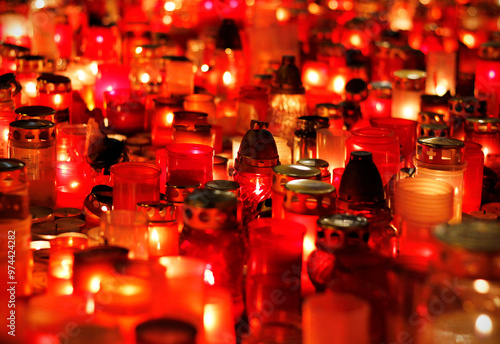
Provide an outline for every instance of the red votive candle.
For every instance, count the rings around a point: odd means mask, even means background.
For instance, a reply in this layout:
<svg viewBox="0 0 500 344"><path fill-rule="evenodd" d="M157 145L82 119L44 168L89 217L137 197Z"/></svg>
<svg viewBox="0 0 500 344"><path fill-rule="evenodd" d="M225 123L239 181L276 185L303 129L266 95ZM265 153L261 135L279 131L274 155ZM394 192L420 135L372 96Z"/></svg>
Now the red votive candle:
<svg viewBox="0 0 500 344"><path fill-rule="evenodd" d="M464 174L464 191L462 209L463 213L468 213L479 210L481 205L484 162L484 152L481 150L482 146L477 143L466 141L465 143L464 158L467 164L467 168Z"/></svg>
<svg viewBox="0 0 500 344"><path fill-rule="evenodd" d="M213 179L213 169L214 149L209 146L199 144L183 143L176 144L172 144L167 147L167 183L182 184L186 181L192 182L194 180L198 182L202 185Z"/></svg>

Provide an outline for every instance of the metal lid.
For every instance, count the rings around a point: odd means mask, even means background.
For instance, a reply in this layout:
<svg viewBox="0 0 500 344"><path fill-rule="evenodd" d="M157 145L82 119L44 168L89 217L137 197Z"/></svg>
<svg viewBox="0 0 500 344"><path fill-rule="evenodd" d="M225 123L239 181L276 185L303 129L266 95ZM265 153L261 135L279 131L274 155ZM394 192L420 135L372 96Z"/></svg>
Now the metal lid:
<svg viewBox="0 0 500 344"><path fill-rule="evenodd" d="M234 168L239 171L254 173L271 173L272 168L280 164L278 150L273 135L266 129L269 123L253 120L251 120L250 128L242 139L234 165ZM255 128L256 124L259 128Z"/></svg>
<svg viewBox="0 0 500 344"><path fill-rule="evenodd" d="M137 203L137 211L143 213L147 218L149 222L171 222L177 220L177 212L174 203L169 203L158 201L152 202L141 202Z"/></svg>
<svg viewBox="0 0 500 344"><path fill-rule="evenodd" d="M207 123L208 121L208 115L207 113L192 111L175 111L174 113L173 111L174 117L173 124L176 125L184 125L193 126L198 123Z"/></svg>
<svg viewBox="0 0 500 344"><path fill-rule="evenodd" d="M419 70L399 70L394 72L393 79L393 87L405 90L423 91L425 89L425 85L427 74L426 72Z"/></svg>
<svg viewBox="0 0 500 344"><path fill-rule="evenodd" d="M28 212L29 202L28 188L27 173L27 169L25 163L19 160L13 159L0 158L0 218L9 218L24 219L29 216Z"/></svg>
<svg viewBox="0 0 500 344"><path fill-rule="evenodd" d="M273 168L273 183L272 190L281 194L285 194L285 184L292 180L301 179L310 179L321 180L321 170L317 168L298 164L284 164L282 165L278 165Z"/></svg>
<svg viewBox="0 0 500 344"><path fill-rule="evenodd" d="M56 136L55 133L55 124L52 122L44 120L35 120L18 120L10 123L9 140L20 142L38 143L39 142L48 142L55 141Z"/></svg>
<svg viewBox="0 0 500 344"><path fill-rule="evenodd" d="M385 194L382 179L377 167L373 161L373 157L371 152L363 151L353 151L343 173L338 191L338 199L350 203L372 203L385 205Z"/></svg>
<svg viewBox="0 0 500 344"><path fill-rule="evenodd" d="M367 247L369 239L369 222L367 218L350 214L335 214L318 218L316 235L317 239L317 245L319 249L325 249L330 251L336 249L348 247Z"/></svg>
<svg viewBox="0 0 500 344"><path fill-rule="evenodd" d="M223 49L221 50L229 49L242 50L242 45L238 29L234 20L232 19L223 19L220 27L217 34L216 41L216 49Z"/></svg>
<svg viewBox="0 0 500 344"><path fill-rule="evenodd" d="M500 130L500 118L494 118L488 117L486 118L467 118L465 122L465 130L469 131L473 131L477 133L498 133Z"/></svg>
<svg viewBox="0 0 500 344"><path fill-rule="evenodd" d="M481 44L478 51L478 55L481 59L490 60L500 60L500 42L492 41Z"/></svg>
<svg viewBox="0 0 500 344"><path fill-rule="evenodd" d="M420 129L419 136L440 137L449 137L449 126L443 123L425 123L427 124L422 124L420 125Z"/></svg>
<svg viewBox="0 0 500 344"><path fill-rule="evenodd" d="M138 325L135 330L137 339L137 343L146 344L168 343L175 344L196 344L196 336L197 332L196 327L189 323L181 320L168 318L160 318L146 321Z"/></svg>
<svg viewBox="0 0 500 344"><path fill-rule="evenodd" d="M164 60L165 60L177 62L191 62L191 60L184 56L168 55L167 55L160 57Z"/></svg>
<svg viewBox="0 0 500 344"><path fill-rule="evenodd" d="M302 84L301 73L299 69L295 64L295 57L290 55L284 55L282 58L282 63L277 72L272 84L272 91L276 93L293 94L305 94L305 89Z"/></svg>
<svg viewBox="0 0 500 344"><path fill-rule="evenodd" d="M235 182L236 181L224 180L211 180L213 181L208 181L205 185L206 188L215 190L224 191L234 192L239 191L240 187L239 183Z"/></svg>
<svg viewBox="0 0 500 344"><path fill-rule="evenodd" d="M178 107L180 111L181 108L182 110L183 102L182 98L178 98L170 97L172 98L166 97L158 97L153 99L155 106L177 107Z"/></svg>
<svg viewBox="0 0 500 344"><path fill-rule="evenodd" d="M58 227L65 228L76 228L81 229L85 226L86 222L83 220L79 218L59 218L61 219L56 219L55 222Z"/></svg>
<svg viewBox="0 0 500 344"><path fill-rule="evenodd" d="M37 78L37 88L38 92L45 93L58 93L69 92L72 90L70 78L66 77L66 76L49 73L44 73Z"/></svg>
<svg viewBox="0 0 500 344"><path fill-rule="evenodd" d="M186 198L190 194L195 190L201 186L200 182L193 180L189 180L185 179L184 184L180 185L176 184L173 184L169 182L166 183L166 188L165 197L168 202L179 203L183 203Z"/></svg>
<svg viewBox="0 0 500 344"><path fill-rule="evenodd" d="M418 123L423 124L443 124L445 123L444 114L434 113L436 112L425 111L421 111L418 115Z"/></svg>
<svg viewBox="0 0 500 344"><path fill-rule="evenodd" d="M323 180L327 179L329 180L330 179L330 175L329 164L326 160L313 158L306 158L302 159L298 159L297 164L306 166L310 167L314 167L320 169L321 173L321 179Z"/></svg>
<svg viewBox="0 0 500 344"><path fill-rule="evenodd" d="M54 216L52 208L36 206L33 206L29 208L30 213L32 217L32 224L51 221L54 221Z"/></svg>
<svg viewBox="0 0 500 344"><path fill-rule="evenodd" d="M366 100L368 96L368 90L366 82L362 79L358 78L353 78L347 82L345 86L346 96L346 100L349 101L360 102Z"/></svg>
<svg viewBox="0 0 500 344"><path fill-rule="evenodd" d="M238 199L234 193L204 188L194 190L191 194L187 196L184 202L183 212L184 216L184 223L191 228L205 231L218 230L233 230L238 227L239 223L238 214Z"/></svg>
<svg viewBox="0 0 500 344"><path fill-rule="evenodd" d="M451 225L440 225L434 228L434 233L435 237L444 243L453 247L477 252L494 253L500 252L500 232L498 224L477 221L479 222L470 222Z"/></svg>
<svg viewBox="0 0 500 344"><path fill-rule="evenodd" d="M37 55L26 55L17 57L17 62L16 73L41 73L44 71L45 57Z"/></svg>
<svg viewBox="0 0 500 344"><path fill-rule="evenodd" d="M340 117L342 116L340 112L340 107L338 104L328 103L320 103L315 105L317 115L323 117L331 118Z"/></svg>
<svg viewBox="0 0 500 344"><path fill-rule="evenodd" d="M26 182L26 166L24 162L16 159L0 158L0 178L2 178L2 182L10 184L20 180L21 184Z"/></svg>
<svg viewBox="0 0 500 344"><path fill-rule="evenodd" d="M3 57L14 58L21 56L26 55L30 53L30 49L29 48L16 45L7 43L1 43L0 46L0 53Z"/></svg>
<svg viewBox="0 0 500 344"><path fill-rule="evenodd" d="M309 116L302 116L297 119L297 128L311 131L315 131L315 130L324 128L328 128L329 124L329 120L327 117L311 115Z"/></svg>
<svg viewBox="0 0 500 344"><path fill-rule="evenodd" d="M336 188L331 184L316 180L306 179L299 179L285 183L285 195L283 207L288 211L295 213L309 215L326 215L332 213L336 208L335 200L336 196Z"/></svg>
<svg viewBox="0 0 500 344"><path fill-rule="evenodd" d="M454 97L450 98L448 102L450 114L456 115L460 115L465 118L470 117L482 117L486 116L486 101L478 99L474 97Z"/></svg>
<svg viewBox="0 0 500 344"><path fill-rule="evenodd" d="M16 75L13 73L7 73L0 75L0 84L5 85L9 85L12 89L12 95L14 96L20 93L22 89L22 87L16 78Z"/></svg>
<svg viewBox="0 0 500 344"><path fill-rule="evenodd" d="M82 212L81 210L77 208L66 207L64 208L59 208L54 210L54 214L55 218L81 218L82 216Z"/></svg>
<svg viewBox="0 0 500 344"><path fill-rule="evenodd" d="M388 81L376 81L374 82L370 82L367 87L369 95L371 95L377 98L381 98L388 99L392 98L392 83Z"/></svg>
<svg viewBox="0 0 500 344"><path fill-rule="evenodd" d="M17 108L15 112L18 116L19 119L33 119L52 120L56 112L53 108L47 106L35 105L33 106L25 106Z"/></svg>
<svg viewBox="0 0 500 344"><path fill-rule="evenodd" d="M464 149L465 145L463 141L444 137L421 137L417 139L417 146L416 159L420 162L443 165L449 165L464 164Z"/></svg>

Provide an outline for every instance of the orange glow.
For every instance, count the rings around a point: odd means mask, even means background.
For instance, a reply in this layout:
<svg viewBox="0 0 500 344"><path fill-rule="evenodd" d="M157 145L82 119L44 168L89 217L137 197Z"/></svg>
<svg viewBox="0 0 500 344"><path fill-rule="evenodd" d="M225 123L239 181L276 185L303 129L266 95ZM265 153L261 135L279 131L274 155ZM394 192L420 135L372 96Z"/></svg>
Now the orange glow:
<svg viewBox="0 0 500 344"><path fill-rule="evenodd" d="M375 105L375 107L376 111L381 112L383 110L383 106L380 102L376 102Z"/></svg>
<svg viewBox="0 0 500 344"><path fill-rule="evenodd" d="M57 106L61 104L62 100L62 98L60 94L56 94L54 98L54 102L56 106L57 104Z"/></svg>
<svg viewBox="0 0 500 344"><path fill-rule="evenodd" d="M328 2L328 7L332 10L336 10L339 6L338 2L336 0L332 0Z"/></svg>
<svg viewBox="0 0 500 344"><path fill-rule="evenodd" d="M310 3L308 7L308 9L311 14L315 14L315 15L320 13L320 6L318 4L314 3Z"/></svg>
<svg viewBox="0 0 500 344"><path fill-rule="evenodd" d="M204 282L209 285L212 285L212 287L215 283L215 281L213 273L211 270L211 266L209 265L207 265L207 266L204 273Z"/></svg>
<svg viewBox="0 0 500 344"><path fill-rule="evenodd" d="M360 36L358 35L360 34L352 34L350 38L350 44L355 47L359 47L361 45L362 41Z"/></svg>
<svg viewBox="0 0 500 344"><path fill-rule="evenodd" d="M312 85L316 85L318 84L320 80L320 76L318 72L314 70L308 70L306 73L306 82Z"/></svg>
<svg viewBox="0 0 500 344"><path fill-rule="evenodd" d="M345 89L346 79L344 76L340 75L337 75L333 80L332 84L332 88L335 93L343 93L344 89Z"/></svg>
<svg viewBox="0 0 500 344"><path fill-rule="evenodd" d="M290 19L290 14L288 10L284 8L278 8L276 11L276 19L281 22L286 21Z"/></svg>
<svg viewBox="0 0 500 344"><path fill-rule="evenodd" d="M230 72L229 71L225 71L227 72L224 72L223 77L223 81L224 85L228 86L229 85L232 83L232 76Z"/></svg>
<svg viewBox="0 0 500 344"><path fill-rule="evenodd" d="M464 35L462 39L464 44L469 48L473 48L475 45L475 39L473 35L468 33Z"/></svg>
<svg viewBox="0 0 500 344"><path fill-rule="evenodd" d="M490 336L493 330L493 326L491 318L487 315L485 314L481 314L481 316L480 314L476 320L475 325L475 327L476 333L481 336Z"/></svg>
<svg viewBox="0 0 500 344"><path fill-rule="evenodd" d="M346 3L345 1L343 5L344 9L344 10L348 11L352 10L354 6L352 2L348 1L346 1Z"/></svg>

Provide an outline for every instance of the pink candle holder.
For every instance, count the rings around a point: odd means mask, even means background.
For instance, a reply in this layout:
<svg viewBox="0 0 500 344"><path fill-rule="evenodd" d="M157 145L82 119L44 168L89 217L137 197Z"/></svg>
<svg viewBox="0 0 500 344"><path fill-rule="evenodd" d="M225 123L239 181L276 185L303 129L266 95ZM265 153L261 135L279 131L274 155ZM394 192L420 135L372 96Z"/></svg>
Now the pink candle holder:
<svg viewBox="0 0 500 344"><path fill-rule="evenodd" d="M160 201L160 187L159 183L161 171L159 167L153 164L136 162L122 162L112 166L110 170L114 182L113 191L113 209L118 210L135 210L138 202L145 201Z"/></svg>
<svg viewBox="0 0 500 344"><path fill-rule="evenodd" d="M180 143L176 144L172 144L167 147L167 183L183 185L187 182L192 183L193 180L203 185L207 182L213 179L213 168L214 150L212 147L204 145L187 143Z"/></svg>

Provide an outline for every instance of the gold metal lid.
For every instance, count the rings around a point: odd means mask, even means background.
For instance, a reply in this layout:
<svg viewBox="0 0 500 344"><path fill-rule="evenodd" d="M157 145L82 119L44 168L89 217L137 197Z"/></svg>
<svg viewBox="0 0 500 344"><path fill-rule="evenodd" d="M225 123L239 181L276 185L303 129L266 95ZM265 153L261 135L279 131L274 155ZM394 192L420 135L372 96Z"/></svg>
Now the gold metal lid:
<svg viewBox="0 0 500 344"><path fill-rule="evenodd" d="M19 119L34 119L49 120L53 119L56 112L53 108L47 106L36 105L32 106L25 106L17 108L15 112L18 116Z"/></svg>
<svg viewBox="0 0 500 344"><path fill-rule="evenodd" d="M423 124L444 124L445 122L444 116L446 115L428 111L423 111L418 114L418 123Z"/></svg>
<svg viewBox="0 0 500 344"><path fill-rule="evenodd" d="M330 175L329 164L326 160L314 158L303 158L305 159L300 159L297 161L297 165L298 164L310 167L314 167L320 169L321 173L321 178L324 179L329 179Z"/></svg>
<svg viewBox="0 0 500 344"><path fill-rule="evenodd" d="M336 205L335 201L336 195L336 190L334 186L328 183L316 180L304 179L300 179L291 181L285 184L285 196L283 205L286 210L295 213L307 215L326 215L331 213L336 210Z"/></svg>
<svg viewBox="0 0 500 344"><path fill-rule="evenodd" d="M28 217L29 202L27 173L27 169L25 163L19 160L13 159L0 159L0 218L9 219L7 218L24 219Z"/></svg>
<svg viewBox="0 0 500 344"><path fill-rule="evenodd" d="M486 101L473 97L454 97L450 98L448 102L450 114L459 115L465 118L472 117L482 117L486 116Z"/></svg>
<svg viewBox="0 0 500 344"><path fill-rule="evenodd" d="M32 119L34 120L18 120L10 123L9 140L19 142L27 142L31 143L48 142L55 141L56 137L55 132L55 124L51 121Z"/></svg>
<svg viewBox="0 0 500 344"><path fill-rule="evenodd" d="M66 76L49 73L44 73L37 78L37 88L38 92L45 93L64 93L69 92L72 90L70 78L66 77Z"/></svg>
<svg viewBox="0 0 500 344"><path fill-rule="evenodd" d="M206 188L215 190L224 191L228 191L232 192L236 191L240 189L240 186L238 182L227 180L211 180L213 181L208 181L205 185Z"/></svg>
<svg viewBox="0 0 500 344"><path fill-rule="evenodd" d="M285 164L281 165L278 165L273 168L273 185L272 190L281 194L285 194L285 184L292 180L301 179L312 179L321 180L321 170L317 168L298 164Z"/></svg>
<svg viewBox="0 0 500 344"><path fill-rule="evenodd" d="M142 213L146 216L149 222L171 222L177 220L177 214L175 206L173 203L169 203L158 201L153 202L141 202L137 203L137 210Z"/></svg>
<svg viewBox="0 0 500 344"><path fill-rule="evenodd" d="M44 72L45 66L45 57L37 55L26 55L17 57L17 62L16 73L40 73Z"/></svg>
<svg viewBox="0 0 500 344"><path fill-rule="evenodd" d="M370 82L367 87L368 89L368 94L373 96L377 98L389 99L392 98L392 86L391 82L387 81L373 81L375 82Z"/></svg>
<svg viewBox="0 0 500 344"><path fill-rule="evenodd" d="M489 117L485 118L467 118L465 122L465 131L473 131L477 133L498 133L500 130L500 118L494 118Z"/></svg>
<svg viewBox="0 0 500 344"><path fill-rule="evenodd" d="M443 137L448 137L449 135L449 126L443 123L427 123L425 124L421 124L420 126L420 130L419 135L421 136L438 137L438 136Z"/></svg>
<svg viewBox="0 0 500 344"><path fill-rule="evenodd" d="M416 160L427 163L443 165L453 165L465 163L464 156L464 149L465 145L463 141L444 137L421 137L417 139L417 145Z"/></svg>
<svg viewBox="0 0 500 344"><path fill-rule="evenodd" d="M168 202L179 203L183 203L187 196L192 193L195 189L199 188L201 184L198 181L192 180L193 181L185 180L185 184L181 185L178 185L167 182L166 187L165 197Z"/></svg>
<svg viewBox="0 0 500 344"><path fill-rule="evenodd" d="M318 248L325 249L329 251L350 246L367 247L369 239L369 222L367 218L350 214L334 214L320 217L317 222L317 232L316 230L317 244Z"/></svg>
<svg viewBox="0 0 500 344"><path fill-rule="evenodd" d="M417 70L399 70L394 72L393 77L393 88L398 88L404 90L422 91L425 89L425 85L427 74L425 71Z"/></svg>
<svg viewBox="0 0 500 344"><path fill-rule="evenodd" d="M12 86L9 84L0 84L0 102L4 102L9 101L12 99Z"/></svg>
<svg viewBox="0 0 500 344"><path fill-rule="evenodd" d="M498 224L477 221L479 222L471 222L452 225L439 225L434 230L434 234L437 239L446 244L456 248L460 248L471 251L490 253L500 253L500 229Z"/></svg>

